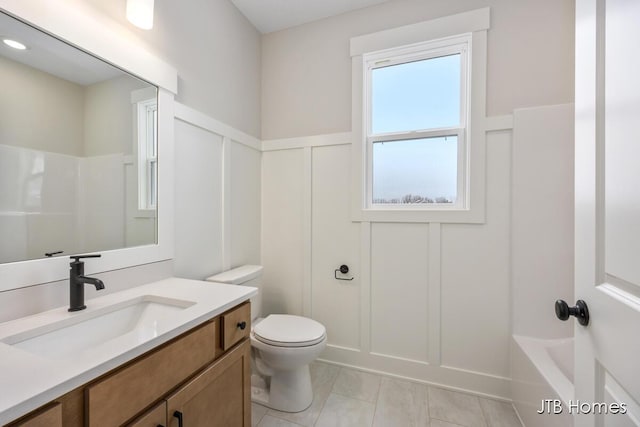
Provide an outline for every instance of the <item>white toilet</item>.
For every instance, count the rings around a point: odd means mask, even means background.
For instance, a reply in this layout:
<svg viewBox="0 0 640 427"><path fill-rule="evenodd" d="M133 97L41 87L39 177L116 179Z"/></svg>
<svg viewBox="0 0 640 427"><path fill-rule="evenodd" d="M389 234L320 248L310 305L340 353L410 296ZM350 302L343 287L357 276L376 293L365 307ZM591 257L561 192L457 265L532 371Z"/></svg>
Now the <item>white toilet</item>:
<svg viewBox="0 0 640 427"><path fill-rule="evenodd" d="M251 299L252 327L250 338L252 347L252 401L276 410L288 412L299 412L310 406L313 398L309 369L309 364L319 356L326 346L327 339L325 327L318 322L308 318L293 315L277 314L268 315L265 319L260 318L261 310L261 293ZM246 265L207 278L206 281L260 287L262 266Z"/></svg>

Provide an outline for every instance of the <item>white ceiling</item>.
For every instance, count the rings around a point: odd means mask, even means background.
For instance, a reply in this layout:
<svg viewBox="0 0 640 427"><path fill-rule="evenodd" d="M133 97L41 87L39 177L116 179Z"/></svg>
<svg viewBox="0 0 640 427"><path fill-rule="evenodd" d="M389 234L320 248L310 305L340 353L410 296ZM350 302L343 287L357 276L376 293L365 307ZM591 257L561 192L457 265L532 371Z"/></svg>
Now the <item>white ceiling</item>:
<svg viewBox="0 0 640 427"><path fill-rule="evenodd" d="M353 10L383 3L390 0L231 0L236 6L253 24L260 32L264 34L337 15Z"/></svg>
<svg viewBox="0 0 640 427"><path fill-rule="evenodd" d="M28 46L27 50L15 50L0 42L0 55L18 62L83 86L89 85L116 77L124 74L122 71L100 60L15 19L3 13L0 13L0 36L16 40Z"/></svg>

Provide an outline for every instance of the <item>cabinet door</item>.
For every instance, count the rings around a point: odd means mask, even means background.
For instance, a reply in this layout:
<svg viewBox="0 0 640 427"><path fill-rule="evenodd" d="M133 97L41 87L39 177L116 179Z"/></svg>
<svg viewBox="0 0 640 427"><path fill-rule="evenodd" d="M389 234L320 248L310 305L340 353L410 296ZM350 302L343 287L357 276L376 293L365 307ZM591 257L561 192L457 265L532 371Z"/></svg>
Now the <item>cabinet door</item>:
<svg viewBox="0 0 640 427"><path fill-rule="evenodd" d="M163 401L131 423L126 426L128 427L166 427L166 403L167 402Z"/></svg>
<svg viewBox="0 0 640 427"><path fill-rule="evenodd" d="M216 322L210 322L184 335L161 348L143 356L139 359L87 387L86 391L87 427L117 426L121 425L134 417L150 405L162 399L166 394L212 361L215 354Z"/></svg>
<svg viewBox="0 0 640 427"><path fill-rule="evenodd" d="M225 355L167 399L167 417L170 427L236 427L251 426L250 378L250 343L248 339Z"/></svg>
<svg viewBox="0 0 640 427"><path fill-rule="evenodd" d="M33 415L14 424L11 424L11 427L63 427L62 418L62 407L60 403L56 403L51 406L44 409Z"/></svg>

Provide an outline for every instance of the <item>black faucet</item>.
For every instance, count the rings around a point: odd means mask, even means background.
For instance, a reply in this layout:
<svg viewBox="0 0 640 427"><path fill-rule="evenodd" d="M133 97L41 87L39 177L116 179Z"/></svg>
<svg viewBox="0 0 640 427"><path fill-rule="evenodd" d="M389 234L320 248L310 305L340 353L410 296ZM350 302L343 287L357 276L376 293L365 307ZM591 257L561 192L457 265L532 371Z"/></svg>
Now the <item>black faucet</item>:
<svg viewBox="0 0 640 427"><path fill-rule="evenodd" d="M100 290L105 288L104 283L98 279L84 276L84 262L79 260L83 258L94 258L101 257L100 254L72 256L71 257L74 261L70 263L70 306L68 310L70 312L83 310L87 307L84 304L84 284L91 284L95 286L96 290Z"/></svg>

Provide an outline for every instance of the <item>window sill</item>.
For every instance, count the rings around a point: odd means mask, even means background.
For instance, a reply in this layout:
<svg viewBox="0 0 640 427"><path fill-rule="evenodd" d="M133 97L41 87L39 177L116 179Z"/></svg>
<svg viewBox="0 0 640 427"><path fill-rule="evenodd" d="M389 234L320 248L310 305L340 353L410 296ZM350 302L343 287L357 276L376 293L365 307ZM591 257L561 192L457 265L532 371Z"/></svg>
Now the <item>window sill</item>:
<svg viewBox="0 0 640 427"><path fill-rule="evenodd" d="M351 222L393 222L416 223L429 223L433 222L442 223L457 223L480 224L485 223L485 213L483 208L469 209L448 209L445 208L441 209L361 209L355 213Z"/></svg>
<svg viewBox="0 0 640 427"><path fill-rule="evenodd" d="M157 217L157 213L155 209L147 210L142 210L138 209L135 214L133 218L155 218Z"/></svg>

